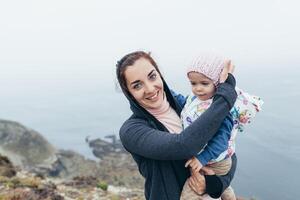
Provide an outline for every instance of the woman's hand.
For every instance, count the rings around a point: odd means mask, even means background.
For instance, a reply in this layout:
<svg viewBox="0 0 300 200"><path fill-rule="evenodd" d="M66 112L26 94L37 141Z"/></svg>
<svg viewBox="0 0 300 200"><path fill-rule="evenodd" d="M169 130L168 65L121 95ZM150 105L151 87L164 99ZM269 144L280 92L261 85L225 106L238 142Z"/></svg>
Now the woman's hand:
<svg viewBox="0 0 300 200"><path fill-rule="evenodd" d="M192 190L198 194L199 195L200 195L204 194L206 189L206 185L204 176L199 173L200 172L195 172L191 170L191 175L188 179L188 183Z"/></svg>
<svg viewBox="0 0 300 200"><path fill-rule="evenodd" d="M190 169L191 175L189 179L188 177L188 183L191 188L199 195L203 195L205 192L206 188L206 184L204 175L215 175L215 172L209 167L204 166L203 168L202 166L200 173L191 169L191 171Z"/></svg>
<svg viewBox="0 0 300 200"><path fill-rule="evenodd" d="M231 75L234 71L235 66L232 64L231 60L226 60L225 62L225 66L220 75L220 77L219 82L221 83L225 82L226 78L227 80L228 74L229 73L231 73Z"/></svg>

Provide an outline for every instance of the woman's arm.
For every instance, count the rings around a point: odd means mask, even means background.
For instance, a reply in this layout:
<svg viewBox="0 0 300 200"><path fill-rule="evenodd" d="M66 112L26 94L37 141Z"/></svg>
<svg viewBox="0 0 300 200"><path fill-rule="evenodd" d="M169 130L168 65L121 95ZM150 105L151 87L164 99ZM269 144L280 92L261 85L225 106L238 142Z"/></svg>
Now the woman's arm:
<svg viewBox="0 0 300 200"><path fill-rule="evenodd" d="M196 156L196 157L200 162L204 167L209 161L210 161L218 158L222 153L228 149L228 142L230 139L233 123L232 117L229 114L224 120L221 126L217 132L214 136L207 144L201 153Z"/></svg>
<svg viewBox="0 0 300 200"><path fill-rule="evenodd" d="M225 83L220 84L217 90L212 104L197 120L179 134L171 134L167 132L157 130L153 128L143 119L132 118L126 121L120 129L120 138L125 148L129 151L148 158L160 160L172 160L187 159L197 154L215 134L234 103L236 98L235 85L235 80L233 76L229 75Z"/></svg>

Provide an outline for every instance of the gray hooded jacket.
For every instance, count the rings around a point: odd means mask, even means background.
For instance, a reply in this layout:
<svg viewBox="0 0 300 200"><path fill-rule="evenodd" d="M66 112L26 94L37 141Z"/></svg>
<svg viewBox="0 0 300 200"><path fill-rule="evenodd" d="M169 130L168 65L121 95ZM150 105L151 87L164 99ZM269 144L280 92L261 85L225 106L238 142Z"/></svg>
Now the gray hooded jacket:
<svg viewBox="0 0 300 200"><path fill-rule="evenodd" d="M126 150L132 155L138 166L140 173L145 179L145 196L147 200L179 200L182 188L186 180L190 175L189 170L184 167L186 160L197 154L216 133L232 107L236 99L235 84L235 79L230 73L225 83L221 83L217 89L213 102L209 109L204 113L192 124L179 134L170 134L164 125L160 122L137 103L135 99L127 92L123 91L130 103L131 109L133 113L131 117L123 123L119 133L122 143ZM206 184L206 191L211 197L215 198L219 197L228 186L233 178L236 167L236 156L232 156L232 167L228 174L224 176L205 176ZM179 116L183 106L184 97L181 95L177 95L170 91L164 80L163 80L166 97L172 107Z"/></svg>

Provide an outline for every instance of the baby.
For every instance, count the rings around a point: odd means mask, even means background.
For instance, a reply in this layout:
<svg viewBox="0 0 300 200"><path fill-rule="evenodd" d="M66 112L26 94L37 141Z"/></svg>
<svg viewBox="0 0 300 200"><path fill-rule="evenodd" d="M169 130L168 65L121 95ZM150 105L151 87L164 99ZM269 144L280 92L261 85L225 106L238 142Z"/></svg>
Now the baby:
<svg viewBox="0 0 300 200"><path fill-rule="evenodd" d="M218 175L222 175L227 174L231 167L231 157L235 152L235 139L237 132L243 132L245 125L250 123L253 118L261 109L263 102L259 97L249 95L238 88L236 90L238 96L234 106L230 112L232 119L229 117L225 118L224 122L231 128L233 119L233 127L231 132L220 129L216 135L210 140L202 151L196 156L187 161L185 167L190 166L191 169L199 172L203 166L209 166ZM218 87L220 75L223 69L230 61L226 60L224 57L213 54L208 54L206 53L196 58L188 68L187 75L192 87L192 93L187 97L185 106L181 114L183 128L186 128L204 112L208 109L211 104L217 87ZM203 196L196 194L191 188L190 189L186 181L181 196L180 200L201 200ZM232 187L228 187L221 196L222 200L235 200L236 198Z"/></svg>

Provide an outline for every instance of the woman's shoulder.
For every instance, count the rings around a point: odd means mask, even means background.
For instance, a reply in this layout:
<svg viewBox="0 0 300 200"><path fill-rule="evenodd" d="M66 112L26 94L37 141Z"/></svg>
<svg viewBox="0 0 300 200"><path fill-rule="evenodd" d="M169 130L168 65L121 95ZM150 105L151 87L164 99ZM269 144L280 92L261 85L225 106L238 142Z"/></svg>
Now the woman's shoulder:
<svg viewBox="0 0 300 200"><path fill-rule="evenodd" d="M148 126L148 124L147 120L144 119L136 116L137 115L133 115L127 119L122 125L120 128L119 133L121 138L121 135L127 134L130 131L128 130L132 130L138 127Z"/></svg>
<svg viewBox="0 0 300 200"><path fill-rule="evenodd" d="M152 127L151 128L150 122L146 119L135 117L131 117L125 121L121 127L119 131L119 136L122 143L125 148L126 149L130 152L135 152L137 147L140 144L145 142L149 135L154 134L156 130ZM144 154L139 154L142 155Z"/></svg>

